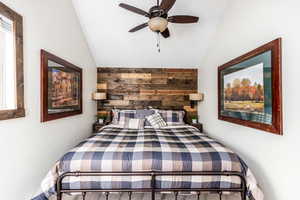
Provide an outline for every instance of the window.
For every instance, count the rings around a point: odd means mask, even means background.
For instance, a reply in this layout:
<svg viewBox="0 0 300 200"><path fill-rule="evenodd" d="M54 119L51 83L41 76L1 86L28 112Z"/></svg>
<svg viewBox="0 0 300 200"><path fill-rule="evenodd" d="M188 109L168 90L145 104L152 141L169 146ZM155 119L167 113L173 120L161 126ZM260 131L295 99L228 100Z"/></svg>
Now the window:
<svg viewBox="0 0 300 200"><path fill-rule="evenodd" d="M16 97L15 76L16 78L15 71L14 54L14 50L13 23L12 21L0 15L0 110L12 110L16 109Z"/></svg>
<svg viewBox="0 0 300 200"><path fill-rule="evenodd" d="M24 102L24 94L23 71L23 38L22 17L18 14L0 2L0 120L3 120L21 117L25 117Z"/></svg>

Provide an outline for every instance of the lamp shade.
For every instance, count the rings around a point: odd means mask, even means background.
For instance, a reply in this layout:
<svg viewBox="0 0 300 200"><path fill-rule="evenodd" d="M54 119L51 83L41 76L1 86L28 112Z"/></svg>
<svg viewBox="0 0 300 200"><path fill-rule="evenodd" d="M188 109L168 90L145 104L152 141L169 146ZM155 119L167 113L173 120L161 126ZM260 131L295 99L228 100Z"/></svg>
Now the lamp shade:
<svg viewBox="0 0 300 200"><path fill-rule="evenodd" d="M151 19L150 20L148 23L149 27L152 31L157 32L157 31L161 32L165 31L168 25L168 23L167 19L160 17L155 17Z"/></svg>
<svg viewBox="0 0 300 200"><path fill-rule="evenodd" d="M93 101L94 100L106 100L107 98L107 94L105 93L96 93L96 92L92 94Z"/></svg>
<svg viewBox="0 0 300 200"><path fill-rule="evenodd" d="M204 94L198 93L194 93L196 94L190 94L189 97L190 101L202 101L204 98Z"/></svg>

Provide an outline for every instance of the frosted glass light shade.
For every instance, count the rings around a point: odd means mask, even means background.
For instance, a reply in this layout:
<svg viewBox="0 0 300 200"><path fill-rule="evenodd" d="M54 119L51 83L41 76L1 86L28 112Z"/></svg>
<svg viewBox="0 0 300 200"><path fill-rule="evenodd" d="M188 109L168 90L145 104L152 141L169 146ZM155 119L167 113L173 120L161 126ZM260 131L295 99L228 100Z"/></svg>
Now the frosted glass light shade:
<svg viewBox="0 0 300 200"><path fill-rule="evenodd" d="M189 97L190 101L203 101L204 97L204 94L198 93L194 94L190 94Z"/></svg>
<svg viewBox="0 0 300 200"><path fill-rule="evenodd" d="M92 96L93 100L106 100L107 98L107 97L106 93L93 93Z"/></svg>
<svg viewBox="0 0 300 200"><path fill-rule="evenodd" d="M168 23L167 19L160 17L155 17L151 19L150 19L148 23L150 29L153 31L158 32L156 31L163 32L166 30L166 29L168 25Z"/></svg>

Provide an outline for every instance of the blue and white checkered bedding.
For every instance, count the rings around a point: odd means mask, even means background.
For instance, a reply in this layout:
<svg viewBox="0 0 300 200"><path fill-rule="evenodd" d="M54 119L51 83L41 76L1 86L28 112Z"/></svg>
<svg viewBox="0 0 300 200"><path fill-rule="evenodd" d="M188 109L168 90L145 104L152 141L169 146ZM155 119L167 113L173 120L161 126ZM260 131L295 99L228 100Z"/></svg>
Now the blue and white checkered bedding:
<svg viewBox="0 0 300 200"><path fill-rule="evenodd" d="M81 171L88 172L95 171L110 172L167 171L184 172L193 171L217 171L242 172L247 180L247 196L252 200L263 200L263 195L253 175L246 165L237 155L217 141L201 133L195 128L191 126L186 126L170 127L158 129L145 129L141 130L127 129L111 126L106 126L96 135L82 142L73 149L67 153L60 159L42 182L42 193L32 200L46 200L51 196L56 195L55 186L57 178L62 174L66 172L74 172ZM113 177L68 177L64 179L62 185L63 189L125 189L150 188L151 181L149 177ZM220 176L168 176L166 177L157 177L156 188L220 188L224 189L229 188L239 188L241 183L240 179L236 177Z"/></svg>

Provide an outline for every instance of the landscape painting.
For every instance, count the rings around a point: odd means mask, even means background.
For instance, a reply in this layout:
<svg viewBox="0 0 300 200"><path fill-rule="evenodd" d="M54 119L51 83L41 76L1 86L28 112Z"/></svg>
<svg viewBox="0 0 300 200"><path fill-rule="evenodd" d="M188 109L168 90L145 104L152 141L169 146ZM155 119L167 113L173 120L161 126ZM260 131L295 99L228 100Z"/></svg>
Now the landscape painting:
<svg viewBox="0 0 300 200"><path fill-rule="evenodd" d="M66 71L65 67L53 66L49 66L49 74L48 93L49 91L48 100L48 107L49 113L63 112L77 110L75 109L80 109L79 88L79 82L80 78L79 73L70 71Z"/></svg>
<svg viewBox="0 0 300 200"><path fill-rule="evenodd" d="M41 50L41 116L41 122L45 122L58 119L72 116L82 114L82 69L61 58L50 53L44 50Z"/></svg>
<svg viewBox="0 0 300 200"><path fill-rule="evenodd" d="M281 37L275 40L253 50L228 62L218 67L218 119L245 126L262 130L276 134L283 135L282 122L282 105L281 82Z"/></svg>
<svg viewBox="0 0 300 200"><path fill-rule="evenodd" d="M248 67L244 69L233 72L224 76L224 84L223 82L224 87L223 92L224 90L224 110L230 111L252 113L264 113L264 109L265 105L264 100L264 67L262 63L256 65Z"/></svg>

